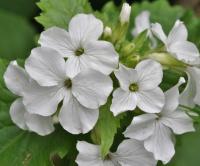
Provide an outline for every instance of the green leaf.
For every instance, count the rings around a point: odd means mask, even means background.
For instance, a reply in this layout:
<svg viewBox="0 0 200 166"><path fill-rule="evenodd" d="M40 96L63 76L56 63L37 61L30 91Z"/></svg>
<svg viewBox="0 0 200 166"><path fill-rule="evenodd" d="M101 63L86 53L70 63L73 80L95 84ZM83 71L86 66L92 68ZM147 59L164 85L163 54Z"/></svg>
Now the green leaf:
<svg viewBox="0 0 200 166"><path fill-rule="evenodd" d="M6 11L2 10L0 10L0 18L1 22L0 31L0 58L4 58L9 60L13 60L19 58L25 59L30 53L31 48L34 46L34 38L35 32L33 28L30 25L23 17L15 15Z"/></svg>
<svg viewBox="0 0 200 166"><path fill-rule="evenodd" d="M94 142L96 143L100 143L101 147L101 153L102 157L105 157L108 153L114 141L115 134L117 133L117 130L120 126L120 121L122 116L114 117L111 111L110 110L111 100L109 99L107 103L108 104L106 104L100 108L100 114L99 119L96 125L94 130L92 132L92 137Z"/></svg>
<svg viewBox="0 0 200 166"><path fill-rule="evenodd" d="M23 131L14 126L7 126L0 129L0 133L1 137L0 138L0 165L4 165L6 166L10 165L15 166L22 166L20 165L29 166L41 166L52 165L52 159L54 155L58 155L62 158L63 157L67 154L69 150L75 147L75 141L71 136L61 129L57 129L54 133L48 136L43 137L35 134Z"/></svg>
<svg viewBox="0 0 200 166"><path fill-rule="evenodd" d="M36 19L39 23L43 25L45 29L46 29L53 26L57 26L66 29L71 18L75 15L79 13L87 13L92 11L91 7L88 1L86 0L41 0L38 4L39 8L43 11L42 12Z"/></svg>
<svg viewBox="0 0 200 166"><path fill-rule="evenodd" d="M132 10L130 22L129 36L130 40L132 37L131 32L134 26L135 17L143 11L146 10L150 11L151 15L150 18L152 23L157 22L158 22L162 25L164 30L166 33L169 32L172 27L177 19L179 19L184 15L184 11L185 11L182 7L178 6L170 6L167 0L156 0L158 1L151 2L145 1L141 3L133 3L132 8Z"/></svg>

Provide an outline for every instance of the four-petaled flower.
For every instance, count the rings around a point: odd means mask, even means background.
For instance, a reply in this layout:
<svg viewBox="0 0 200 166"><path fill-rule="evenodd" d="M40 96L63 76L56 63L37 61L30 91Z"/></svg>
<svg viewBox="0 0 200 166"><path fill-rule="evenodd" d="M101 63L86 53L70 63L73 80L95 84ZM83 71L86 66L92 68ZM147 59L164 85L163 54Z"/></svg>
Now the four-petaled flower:
<svg viewBox="0 0 200 166"><path fill-rule="evenodd" d="M87 68L91 68L99 71L104 74L108 75L117 67L118 63L118 55L115 50L112 44L106 41L98 40L103 32L103 23L92 15L90 14L78 14L72 18L69 24L68 33L66 30L56 27L52 27L41 33L39 41L42 47L46 47L54 49L58 51L63 57L67 58L67 63L66 67L69 72L70 76L73 77L82 70Z"/></svg>
<svg viewBox="0 0 200 166"><path fill-rule="evenodd" d="M132 122L130 126L126 130L124 133L125 137L134 139L144 141L144 147L149 151L153 153L156 160L161 160L165 164L169 162L173 156L175 152L174 147L174 142L173 133L178 134L182 134L187 132L194 131L193 123L191 118L182 110L178 109L179 103L179 89L178 91L179 86L185 82L184 78L180 78L178 84L173 87L165 92L165 104L162 111L158 114L145 114L134 117Z"/></svg>
<svg viewBox="0 0 200 166"><path fill-rule="evenodd" d="M156 166L156 162L154 158L153 157L152 153L146 151L142 142L132 139L127 139L129 140L124 140L119 146L116 152L114 153L109 153L103 160L101 157L100 150L100 146L98 145L94 145L83 141L79 141L77 144L77 149L79 153L76 159L76 163L80 166L134 166Z"/></svg>
<svg viewBox="0 0 200 166"><path fill-rule="evenodd" d="M161 65L155 61L151 60L144 60L137 65L135 69L128 68L122 65L120 65L119 70L115 71L115 75L119 81L120 85L120 87L115 90L113 94L113 98L111 107L111 111L113 112L115 116L119 114L120 113L130 110L134 110L137 106L142 110L149 113L156 113L160 112L164 104L164 94L160 88L158 86L161 82L162 81L163 73Z"/></svg>

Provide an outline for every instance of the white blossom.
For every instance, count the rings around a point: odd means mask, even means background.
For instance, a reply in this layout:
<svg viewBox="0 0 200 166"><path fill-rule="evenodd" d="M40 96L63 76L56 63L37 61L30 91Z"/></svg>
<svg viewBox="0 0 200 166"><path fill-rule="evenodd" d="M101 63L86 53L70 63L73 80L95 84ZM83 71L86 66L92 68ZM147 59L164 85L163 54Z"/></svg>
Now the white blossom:
<svg viewBox="0 0 200 166"><path fill-rule="evenodd" d="M127 23L129 22L131 11L131 6L127 3L123 3L122 8L120 14L120 21L122 24Z"/></svg>
<svg viewBox="0 0 200 166"><path fill-rule="evenodd" d="M48 47L56 50L64 57L68 58L67 62L67 70L70 71L71 78L81 71L87 68L91 68L101 72L104 74L108 75L117 67L118 63L118 55L114 48L112 44L106 41L98 40L103 32L103 23L92 15L90 14L78 14L73 17L69 23L68 30L63 29L56 27L52 27L41 33L39 41L42 47Z"/></svg>
<svg viewBox="0 0 200 166"><path fill-rule="evenodd" d="M113 112L115 116L119 114L120 113L130 110L134 110L137 106L142 110L149 113L156 113L160 112L164 104L164 94L160 88L157 86L161 83L163 75L162 66L158 63L156 61L150 60L144 60L137 65L135 69L128 68L122 65L120 65L119 70L115 71L115 75L120 83L120 87L115 90L113 94L113 98L111 107L111 111Z"/></svg>
<svg viewBox="0 0 200 166"><path fill-rule="evenodd" d="M150 12L148 11L142 11L137 17L136 15L135 22L135 26L133 30L132 29L132 34L135 38L137 36L142 32L146 30L147 30L147 37L149 37L151 41L152 47L153 48L155 48L157 44L157 42L153 35L151 31L150 15Z"/></svg>
<svg viewBox="0 0 200 166"><path fill-rule="evenodd" d="M187 40L188 34L187 30L185 26L182 22L178 20L167 37L166 36L163 31L161 25L157 23L152 25L152 29L155 35L165 44L167 51L173 55L173 56L179 60L191 65L186 69L187 77L188 75L188 80L187 85L185 89L182 93L180 99L180 104L186 106L190 107L194 107L196 103L197 104L200 105L200 91L199 87L200 83L200 68L199 70L198 66L200 63L200 55L198 50L196 46L192 43L188 41Z"/></svg>
<svg viewBox="0 0 200 166"><path fill-rule="evenodd" d="M194 131L193 123L191 118L183 111L178 108L179 104L179 89L178 91L179 86L185 82L184 78L181 78L177 85L165 92L165 104L162 111L158 114L145 114L134 117L132 122L130 126L126 130L124 133L125 137L132 138L137 140L144 141L144 146L148 151L153 153L156 160L161 160L164 164L168 163L175 154L174 143L174 134L172 133L178 134L182 134L187 132Z"/></svg>
<svg viewBox="0 0 200 166"><path fill-rule="evenodd" d="M155 36L159 38L165 45L167 51L173 55L171 56L173 56L179 60L185 62L185 63L195 65L193 64L198 64L200 63L199 52L196 46L192 43L188 41L187 42L188 34L188 33L184 23L179 20L178 19L170 32L168 36L167 37L163 30L161 25L158 23L152 24L152 30Z"/></svg>
<svg viewBox="0 0 200 166"><path fill-rule="evenodd" d="M4 79L7 86L10 91L11 91L16 95L21 97L17 98L12 104L10 108L10 115L12 120L19 128L35 132L38 134L43 136L52 133L54 130L53 121L51 117L50 116L46 116L46 117L35 114L30 113L25 109L22 99L23 101L23 96L25 91L31 86L35 84L36 86L40 86L30 78L23 68L22 68L18 66L16 61L12 61L9 65L4 75Z"/></svg>
<svg viewBox="0 0 200 166"><path fill-rule="evenodd" d="M79 141L77 144L77 149L79 153L77 157L76 162L79 166L156 166L156 162L154 158L153 157L152 153L147 152L144 147L142 142L136 140L131 139L127 140L124 140L119 146L116 152L114 153L109 153L104 160L101 158L100 147L99 145L94 145L83 141Z"/></svg>
<svg viewBox="0 0 200 166"><path fill-rule="evenodd" d="M57 112L58 104L63 101L62 107L60 109L58 117L60 122L64 129L74 134L86 133L93 128L98 118L99 113L98 108L102 105L106 103L108 97L113 89L112 84L112 80L107 76L97 71L90 69L83 70L74 77L71 77L71 71L67 66L69 65L59 53L55 50L48 48L43 47L39 47L32 50L30 57L26 61L25 66L26 70L33 79L37 81L40 87L31 86L28 91L24 96L24 103L27 109L31 113L38 114L44 116L48 116L52 115Z"/></svg>
<svg viewBox="0 0 200 166"><path fill-rule="evenodd" d="M200 106L200 69L196 67L187 67L187 68L186 72L188 77L188 81L186 86L184 90L181 94L180 99L180 104L186 106L191 107L191 108L195 107L195 103L196 104Z"/></svg>

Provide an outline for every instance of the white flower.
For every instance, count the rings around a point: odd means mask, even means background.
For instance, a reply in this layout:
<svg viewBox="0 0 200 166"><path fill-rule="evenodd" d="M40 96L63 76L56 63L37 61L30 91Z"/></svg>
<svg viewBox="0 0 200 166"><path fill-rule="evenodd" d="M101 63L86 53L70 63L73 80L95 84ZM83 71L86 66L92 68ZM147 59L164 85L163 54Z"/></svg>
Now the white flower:
<svg viewBox="0 0 200 166"><path fill-rule="evenodd" d="M93 128L98 118L98 108L102 105L106 103L108 97L113 89L112 84L112 80L107 76L97 71L91 69L82 71L74 77L71 77L70 74L71 70L65 66L69 65L60 54L56 51L50 48L40 47L32 50L30 57L26 60L25 67L30 76L42 86L39 88L34 86L30 87L28 92L24 96L24 103L26 107L29 112L34 113L45 116L49 116L54 114L57 110L58 104L63 100L63 104L60 110L59 115L59 120L64 129L74 134L85 133Z"/></svg>
<svg viewBox="0 0 200 166"><path fill-rule="evenodd" d="M82 14L78 14L73 17L69 23L69 31L57 27L53 27L41 33L39 41L42 47L48 47L56 50L64 57L68 58L67 63L67 70L70 71L71 78L84 69L91 68L101 72L107 75L111 73L118 65L118 55L115 50L112 44L106 41L98 40L98 38L102 35L103 31L103 23L92 15Z"/></svg>
<svg viewBox="0 0 200 166"><path fill-rule="evenodd" d="M21 97L15 100L12 104L10 108L10 115L12 120L16 125L22 129L32 131L37 133L38 134L43 136L52 133L54 130L53 122L52 118L48 116L46 117L30 113L26 110L22 101L22 98L24 93L28 88L34 84L36 85L34 86L40 86L37 83L30 79L30 78L23 68L22 68L18 66L16 61L12 61L9 65L4 75L4 79L7 86L9 90L13 92L16 95Z"/></svg>
<svg viewBox="0 0 200 166"><path fill-rule="evenodd" d="M135 27L132 31L132 35L135 37L139 35L142 32L146 30L147 30L147 36L150 38L151 42L153 48L155 48L157 44L156 40L153 36L152 32L151 31L150 15L150 12L148 11L142 11L135 19Z"/></svg>
<svg viewBox="0 0 200 166"><path fill-rule="evenodd" d="M124 133L125 137L132 138L137 140L144 141L144 147L149 151L153 153L156 160L161 160L165 164L169 162L173 156L175 152L174 145L174 137L173 133L178 134L182 134L187 132L194 131L192 120L184 111L177 109L179 104L179 92L178 87L186 81L182 78L181 78L178 84L173 87L165 92L165 104L161 113L157 114L145 114L134 117L131 124Z"/></svg>
<svg viewBox="0 0 200 166"><path fill-rule="evenodd" d="M191 108L195 107L195 103L196 104L200 106L200 69L196 67L187 67L187 68L186 72L188 77L188 81L186 86L184 90L181 94L180 99L180 104L186 106L191 107Z"/></svg>
<svg viewBox="0 0 200 166"><path fill-rule="evenodd" d="M77 149L79 153L77 157L76 162L79 166L156 166L156 162L154 158L153 157L152 153L147 152L144 147L142 142L136 140L131 139L127 140L124 140L119 146L116 153L109 153L107 157L103 160L101 157L100 150L100 146L91 144L83 141L79 141L77 144Z"/></svg>
<svg viewBox="0 0 200 166"><path fill-rule="evenodd" d="M199 52L196 46L192 43L188 41L187 42L188 34L187 30L183 22L177 20L174 26L167 37L164 32L160 24L158 23L152 24L152 30L155 36L157 36L165 45L167 51L173 55L171 56L173 56L179 60L189 64L199 64L200 61L199 56Z"/></svg>
<svg viewBox="0 0 200 166"><path fill-rule="evenodd" d="M160 88L158 86L161 82L162 81L163 73L161 65L155 61L151 60L144 60L137 65L135 69L128 68L122 65L121 64L119 70L115 72L115 75L119 81L120 85L120 87L114 91L111 109L115 116L119 114L120 113L130 110L134 110L137 106L142 110L149 113L156 113L160 112L164 104L164 94Z"/></svg>
<svg viewBox="0 0 200 166"><path fill-rule="evenodd" d="M122 8L120 14L120 21L122 24L130 22L129 21L129 20L131 12L131 6L127 3L123 3Z"/></svg>

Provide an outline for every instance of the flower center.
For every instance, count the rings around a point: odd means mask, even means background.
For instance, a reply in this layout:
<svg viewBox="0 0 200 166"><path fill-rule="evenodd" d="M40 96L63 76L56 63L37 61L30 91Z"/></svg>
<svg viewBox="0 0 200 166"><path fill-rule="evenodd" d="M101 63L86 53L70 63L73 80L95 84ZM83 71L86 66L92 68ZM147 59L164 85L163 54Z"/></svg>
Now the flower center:
<svg viewBox="0 0 200 166"><path fill-rule="evenodd" d="M68 89L72 87L72 81L70 79L67 79L66 81L65 79L64 86Z"/></svg>
<svg viewBox="0 0 200 166"><path fill-rule="evenodd" d="M82 55L84 53L84 49L83 48L79 48L75 51L75 55L78 56Z"/></svg>
<svg viewBox="0 0 200 166"><path fill-rule="evenodd" d="M104 160L111 160L111 158L110 154L109 154L105 156Z"/></svg>
<svg viewBox="0 0 200 166"><path fill-rule="evenodd" d="M135 92L139 90L139 86L135 83L131 83L133 84L130 84L129 89L131 92Z"/></svg>

